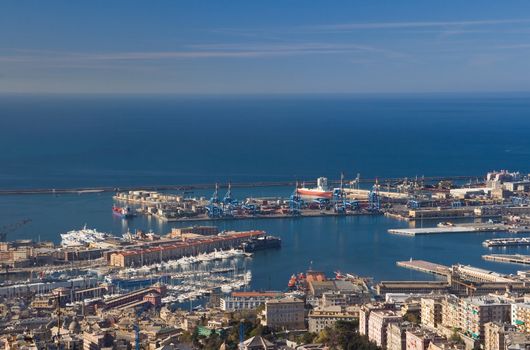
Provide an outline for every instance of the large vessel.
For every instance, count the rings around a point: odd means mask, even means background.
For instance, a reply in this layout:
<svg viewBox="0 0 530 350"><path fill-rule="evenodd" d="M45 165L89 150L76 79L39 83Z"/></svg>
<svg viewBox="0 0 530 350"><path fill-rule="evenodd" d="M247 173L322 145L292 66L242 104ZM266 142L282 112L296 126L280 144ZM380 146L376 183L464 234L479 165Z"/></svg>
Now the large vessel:
<svg viewBox="0 0 530 350"><path fill-rule="evenodd" d="M89 229L85 226L80 230L72 230L66 233L61 234L61 245L65 247L76 246L85 246L90 244L104 241L112 236L106 233L100 232L94 229Z"/></svg>
<svg viewBox="0 0 530 350"><path fill-rule="evenodd" d="M253 252L259 250L267 249L272 248L281 248L281 239L277 237L271 236L264 236L253 238L241 244L241 248L246 252Z"/></svg>
<svg viewBox="0 0 530 350"><path fill-rule="evenodd" d="M112 209L114 214L123 218L129 218L133 216L134 215L131 210L130 207L123 207L113 206L113 208Z"/></svg>
<svg viewBox="0 0 530 350"><path fill-rule="evenodd" d="M297 194L303 197L312 198L317 199L315 198L331 199L333 195L333 191L328 188L328 179L325 177L319 177L317 180L317 187L313 188L309 188L303 187L296 189Z"/></svg>

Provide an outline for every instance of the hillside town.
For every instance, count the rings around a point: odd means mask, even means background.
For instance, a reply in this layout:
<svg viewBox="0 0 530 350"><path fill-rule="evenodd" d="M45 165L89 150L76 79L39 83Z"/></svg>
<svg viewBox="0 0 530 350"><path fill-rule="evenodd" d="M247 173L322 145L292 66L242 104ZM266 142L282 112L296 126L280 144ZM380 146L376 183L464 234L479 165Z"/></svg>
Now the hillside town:
<svg viewBox="0 0 530 350"><path fill-rule="evenodd" d="M530 285L525 271L516 276L502 276L493 272L465 266L452 266L445 280L428 282L384 281L372 286L372 279L338 272L331 278L320 272L312 270L294 275L289 280L289 291L235 291L223 294L219 289L210 290L204 304L191 309L164 301L170 286L158 283L118 295L109 283L93 283L87 278L75 285L59 287L45 292L26 289L2 288L0 345L5 349L227 349L350 349L354 342L358 348L398 350L432 350L451 349L517 350L530 348Z"/></svg>

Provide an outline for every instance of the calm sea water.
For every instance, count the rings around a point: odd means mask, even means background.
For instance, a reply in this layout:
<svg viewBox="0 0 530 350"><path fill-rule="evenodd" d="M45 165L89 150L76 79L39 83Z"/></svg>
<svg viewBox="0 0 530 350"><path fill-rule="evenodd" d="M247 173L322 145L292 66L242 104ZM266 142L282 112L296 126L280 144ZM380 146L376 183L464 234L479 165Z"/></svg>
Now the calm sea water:
<svg viewBox="0 0 530 350"><path fill-rule="evenodd" d="M527 136L530 128L530 98L520 97L347 97L302 96L298 97L159 97L37 96L5 96L0 96L0 188L27 187L111 186L226 181L240 181L312 178L323 175L338 178L341 171L351 178L358 172L365 177L466 174L479 175L493 168L512 168L529 172L530 140Z"/></svg>
<svg viewBox="0 0 530 350"><path fill-rule="evenodd" d="M324 97L320 96L282 97L196 97L0 96L0 188L26 188L88 186L111 186L208 182L309 179L322 175L336 178L342 170L350 177L359 172L366 177L467 174L480 175L491 169L507 168L528 172L530 156L530 99L523 97ZM283 288L292 273L306 270L310 266L330 273L337 270L383 279L427 279L433 277L395 267L395 261L421 258L444 264L465 263L512 274L525 266L484 262L480 256L490 251L480 245L483 240L500 234L427 236L414 238L392 236L385 230L408 225L383 217L348 217L277 220L253 220L218 222L221 229L263 229L283 238L283 249L256 253L251 265L255 288ZM58 241L59 233L85 225L117 234L138 228L165 234L174 226L141 217L125 222L111 214L112 197L106 194L0 196L0 225L31 217L31 223L11 234L10 238L29 238ZM291 188L257 188L233 191L239 197L291 194ZM528 253L526 248L507 250ZM195 195L210 194L205 190Z"/></svg>

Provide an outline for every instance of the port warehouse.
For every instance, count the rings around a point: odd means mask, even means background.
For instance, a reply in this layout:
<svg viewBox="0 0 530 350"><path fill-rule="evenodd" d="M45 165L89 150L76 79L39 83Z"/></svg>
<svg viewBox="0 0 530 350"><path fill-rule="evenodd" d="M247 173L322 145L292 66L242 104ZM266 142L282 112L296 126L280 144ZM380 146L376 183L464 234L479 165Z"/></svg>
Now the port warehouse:
<svg viewBox="0 0 530 350"><path fill-rule="evenodd" d="M265 235L265 231L249 231L245 232L240 232L228 233L218 236L209 236L209 238L181 240L166 240L156 241L157 246L150 247L107 252L106 256L109 265L119 267L142 266L169 260L178 259L185 256L211 252L215 250L228 249L237 247L252 238Z"/></svg>

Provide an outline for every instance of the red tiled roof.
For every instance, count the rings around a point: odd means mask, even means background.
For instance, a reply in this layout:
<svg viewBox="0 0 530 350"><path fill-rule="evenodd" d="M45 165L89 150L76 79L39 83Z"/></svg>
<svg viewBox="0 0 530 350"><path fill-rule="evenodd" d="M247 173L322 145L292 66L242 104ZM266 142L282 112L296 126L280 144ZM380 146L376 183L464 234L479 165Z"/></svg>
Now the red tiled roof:
<svg viewBox="0 0 530 350"><path fill-rule="evenodd" d="M247 292L232 292L231 295L233 297L260 297L258 296L267 297L275 297L283 295L281 292L263 292L249 291Z"/></svg>
<svg viewBox="0 0 530 350"><path fill-rule="evenodd" d="M187 247L198 247L202 246L206 244L248 237L265 234L264 231L253 230L255 231L248 231L231 234L224 236L218 236L205 239L190 240L177 243L169 244L164 244L161 242L163 245L156 247L141 249L118 251L112 254L120 254L126 256L150 253L170 250Z"/></svg>

